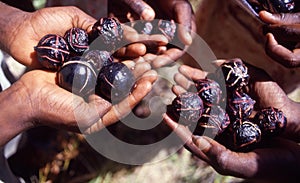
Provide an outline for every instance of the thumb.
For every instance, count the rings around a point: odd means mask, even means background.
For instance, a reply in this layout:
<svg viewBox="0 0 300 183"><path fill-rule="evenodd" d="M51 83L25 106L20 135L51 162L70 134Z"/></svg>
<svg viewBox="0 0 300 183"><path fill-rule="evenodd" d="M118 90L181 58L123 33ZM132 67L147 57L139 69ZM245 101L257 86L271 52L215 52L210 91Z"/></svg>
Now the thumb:
<svg viewBox="0 0 300 183"><path fill-rule="evenodd" d="M261 11L259 14L260 17L264 22L272 24L295 24L300 23L300 14L298 13L289 13L273 14L269 12L265 11Z"/></svg>
<svg viewBox="0 0 300 183"><path fill-rule="evenodd" d="M154 11L148 4L141 0L123 0L131 9L141 17L141 19L149 21L153 20L155 16L155 12Z"/></svg>

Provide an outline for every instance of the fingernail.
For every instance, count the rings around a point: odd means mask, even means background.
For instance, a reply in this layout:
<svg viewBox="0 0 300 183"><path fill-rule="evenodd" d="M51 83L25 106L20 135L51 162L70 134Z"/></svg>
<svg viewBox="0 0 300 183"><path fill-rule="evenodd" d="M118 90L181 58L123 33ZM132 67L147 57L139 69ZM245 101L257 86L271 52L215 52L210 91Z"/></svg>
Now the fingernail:
<svg viewBox="0 0 300 183"><path fill-rule="evenodd" d="M192 44L192 37L190 33L186 32L185 35L186 45L188 45Z"/></svg>
<svg viewBox="0 0 300 183"><path fill-rule="evenodd" d="M209 149L211 146L211 145L206 139L201 136L192 136L192 140L195 145L201 150Z"/></svg>
<svg viewBox="0 0 300 183"><path fill-rule="evenodd" d="M145 8L142 13L141 16L143 20L145 20L150 21L154 19L155 15L154 10L153 12L152 8Z"/></svg>

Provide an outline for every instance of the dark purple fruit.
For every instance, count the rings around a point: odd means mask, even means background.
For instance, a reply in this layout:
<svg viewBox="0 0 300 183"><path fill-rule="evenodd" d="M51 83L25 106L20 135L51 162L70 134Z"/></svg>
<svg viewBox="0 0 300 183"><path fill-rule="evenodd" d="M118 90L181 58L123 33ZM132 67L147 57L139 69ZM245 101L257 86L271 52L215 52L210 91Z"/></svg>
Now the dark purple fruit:
<svg viewBox="0 0 300 183"><path fill-rule="evenodd" d="M97 75L93 66L89 63L85 61L77 60L77 58L64 63L63 65L57 73L58 81L59 86L75 94L82 96L86 96L90 94L94 91L95 86L97 77Z"/></svg>
<svg viewBox="0 0 300 183"><path fill-rule="evenodd" d="M185 92L176 97L172 102L171 107L172 105L172 112L173 110L172 116L174 116L177 121L182 121L187 124L196 123L200 118L202 114L203 107L203 103L200 97L195 93L189 92Z"/></svg>
<svg viewBox="0 0 300 183"><path fill-rule="evenodd" d="M261 138L261 131L259 127L255 124L249 121L244 121L242 124L237 127L234 131L234 143L236 148L241 150L245 150L253 148L255 145L256 144L260 142Z"/></svg>
<svg viewBox="0 0 300 183"><path fill-rule="evenodd" d="M294 11L295 7L295 1L293 0L260 0L264 9L272 13L292 13Z"/></svg>
<svg viewBox="0 0 300 183"><path fill-rule="evenodd" d="M219 75L219 79L224 79L227 89L232 90L234 90L239 89L248 84L249 80L248 68L246 67L240 59L233 59L228 62L222 64L220 68L220 69L217 70L217 74Z"/></svg>
<svg viewBox="0 0 300 183"><path fill-rule="evenodd" d="M240 119L242 120L248 118L251 114L253 110L254 106L254 104L257 102L250 97L250 96L245 93L239 92L237 91L233 93L228 97L227 110L228 113L231 118L232 121L237 121L235 120Z"/></svg>
<svg viewBox="0 0 300 183"><path fill-rule="evenodd" d="M153 27L152 23L151 22L141 21L137 21L134 26L134 28L137 32L141 34L145 34L150 35L152 33Z"/></svg>
<svg viewBox="0 0 300 183"><path fill-rule="evenodd" d="M49 34L44 36L34 48L37 54L38 61L40 62L42 66L48 69L54 70L58 70L58 69L63 63L69 59L70 55L70 53L68 45L64 38L58 35L53 34Z"/></svg>
<svg viewBox="0 0 300 183"><path fill-rule="evenodd" d="M69 29L65 34L64 37L68 44L71 51L77 54L82 55L84 51L85 51L88 49L89 45L88 35L86 31L80 28L75 28L77 27Z"/></svg>
<svg viewBox="0 0 300 183"><path fill-rule="evenodd" d="M259 111L255 116L254 119L255 123L259 126L261 130L263 135L268 136L274 136L280 134L285 128L287 124L287 120L282 111L276 108L272 107L268 107Z"/></svg>
<svg viewBox="0 0 300 183"><path fill-rule="evenodd" d="M167 37L169 41L172 41L175 36L176 30L177 28L175 23L174 20L165 20L161 19L157 21L153 21L154 29L154 33L158 34L162 34Z"/></svg>
<svg viewBox="0 0 300 183"><path fill-rule="evenodd" d="M93 50L91 50L84 54L83 58L94 65L98 73L104 65L105 66L106 66L112 63L114 59L113 58L109 52L107 51Z"/></svg>
<svg viewBox="0 0 300 183"><path fill-rule="evenodd" d="M91 41L92 41L97 38L100 38L101 42L105 45L104 49L110 51L115 49L118 45L122 39L123 35L123 30L121 25L117 19L113 18L101 18L93 25L91 35Z"/></svg>
<svg viewBox="0 0 300 183"><path fill-rule="evenodd" d="M213 134L216 135L218 135L222 133L229 125L230 124L230 120L228 115L224 109L219 106L211 106L213 107L208 107L204 109L201 117L198 122L198 127L196 128L200 127L200 129L198 130L202 131L206 129L211 129Z"/></svg>
<svg viewBox="0 0 300 183"><path fill-rule="evenodd" d="M204 104L204 105L208 107L213 105L214 104L219 104L220 100L221 102L222 95L222 91L219 84L215 81L210 79L200 79L196 81L194 81L198 94L202 100Z"/></svg>
<svg viewBox="0 0 300 183"><path fill-rule="evenodd" d="M112 63L112 64L102 67L98 76L96 88L96 93L114 104L119 102L123 99L128 96L135 82L135 78L132 72L131 71L125 64L117 62Z"/></svg>

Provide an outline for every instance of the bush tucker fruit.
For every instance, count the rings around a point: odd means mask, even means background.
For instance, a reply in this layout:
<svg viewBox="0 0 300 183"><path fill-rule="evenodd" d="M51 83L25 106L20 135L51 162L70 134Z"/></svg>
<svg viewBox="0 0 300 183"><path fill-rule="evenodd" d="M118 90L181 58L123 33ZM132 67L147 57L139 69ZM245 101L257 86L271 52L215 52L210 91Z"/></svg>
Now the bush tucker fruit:
<svg viewBox="0 0 300 183"><path fill-rule="evenodd" d="M229 62L223 63L219 69L218 68L217 74L219 75L219 79L223 79L225 80L226 88L229 90L235 90L240 89L248 84L249 80L248 68L246 67L240 59L232 59L234 60L229 60Z"/></svg>
<svg viewBox="0 0 300 183"><path fill-rule="evenodd" d="M74 59L64 63L63 65L57 73L58 81L59 86L73 93L84 97L92 93L94 90L96 82L97 76L93 66L89 63L85 61L77 60L76 59L78 58Z"/></svg>
<svg viewBox="0 0 300 183"><path fill-rule="evenodd" d="M104 49L108 51L115 50L118 46L123 37L123 30L121 25L117 19L113 18L101 18L93 25L92 30L90 36L91 40L89 41L93 41L97 38L100 38L102 44L103 43L105 45Z"/></svg>
<svg viewBox="0 0 300 183"><path fill-rule="evenodd" d="M174 21L175 20L169 20L171 21L166 20L162 20L162 19L158 21L158 30L169 39L169 41L173 40L174 37L176 32L176 25Z"/></svg>
<svg viewBox="0 0 300 183"><path fill-rule="evenodd" d="M143 34L151 35L150 34L152 33L153 27L152 23L151 22L143 21L138 21L134 24L134 28L138 33Z"/></svg>
<svg viewBox="0 0 300 183"><path fill-rule="evenodd" d="M260 128L264 136L274 136L279 134L283 131L286 126L287 122L287 120L282 111L273 107L269 107L259 111L256 114L254 118L254 119L256 123Z"/></svg>
<svg viewBox="0 0 300 183"><path fill-rule="evenodd" d="M197 90L198 94L203 101L204 105L208 107L213 105L214 104L219 104L220 100L221 102L222 95L222 91L219 84L215 81L210 79L200 79L194 82Z"/></svg>
<svg viewBox="0 0 300 183"><path fill-rule="evenodd" d="M295 8L295 4L294 0L260 0L261 3L263 8L264 9L272 13L289 13L293 12Z"/></svg>
<svg viewBox="0 0 300 183"><path fill-rule="evenodd" d="M106 66L112 63L114 59L108 51L95 50L91 50L84 54L83 58L94 65L96 69L97 72L99 72L103 66Z"/></svg>
<svg viewBox="0 0 300 183"><path fill-rule="evenodd" d="M135 78L133 74L129 68L124 64L122 63L116 62L103 67L98 75L96 89L96 93L114 104L119 102L127 96L128 96L135 82Z"/></svg>
<svg viewBox="0 0 300 183"><path fill-rule="evenodd" d="M210 129L212 130L212 134L217 135L221 134L229 125L230 124L230 120L228 115L224 109L223 109L219 106L212 106L214 107L209 107L205 108L200 119L199 120L197 128L199 127L205 129Z"/></svg>
<svg viewBox="0 0 300 183"><path fill-rule="evenodd" d="M241 150L247 150L253 147L254 147L254 145L260 142L261 138L261 131L259 127L255 124L249 121L244 121L244 122L234 130L234 142L236 149Z"/></svg>
<svg viewBox="0 0 300 183"><path fill-rule="evenodd" d="M63 63L69 59L70 55L69 47L67 43L64 38L58 35L54 34L49 34L44 36L34 48L37 54L38 61L42 64L41 65L48 69L53 70L58 70L58 69Z"/></svg>
<svg viewBox="0 0 300 183"><path fill-rule="evenodd" d="M75 27L70 29L65 33L64 37L68 44L71 51L76 54L78 55L82 55L84 51L85 51L88 49L89 45L88 35L86 31L80 28L77 28Z"/></svg>
<svg viewBox="0 0 300 183"><path fill-rule="evenodd" d="M197 123L200 118L202 114L203 107L203 103L200 97L195 93L190 92L187 92L183 93L178 96L173 100L172 105L173 116L177 119L179 120L183 120L183 122L188 124L191 123Z"/></svg>
<svg viewBox="0 0 300 183"><path fill-rule="evenodd" d="M251 114L254 108L254 104L256 103L250 96L245 93L240 92L236 91L228 97L228 101L227 108L228 113L233 121L237 120L238 119L247 119Z"/></svg>

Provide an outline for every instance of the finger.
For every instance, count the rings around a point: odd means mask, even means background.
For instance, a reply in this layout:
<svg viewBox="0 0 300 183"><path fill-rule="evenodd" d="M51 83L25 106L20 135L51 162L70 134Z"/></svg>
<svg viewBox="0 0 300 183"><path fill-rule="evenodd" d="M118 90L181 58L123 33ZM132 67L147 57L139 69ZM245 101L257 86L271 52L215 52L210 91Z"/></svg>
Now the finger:
<svg viewBox="0 0 300 183"><path fill-rule="evenodd" d="M117 50L114 54L115 57L124 58L129 58L127 59L136 58L142 56L146 54L147 49L145 45L141 43L134 43L123 47Z"/></svg>
<svg viewBox="0 0 300 183"><path fill-rule="evenodd" d="M182 43L186 45L190 45L192 42L191 32L192 26L192 19L193 13L192 8L189 2L187 1L178 1L174 6L174 13L175 21L179 24L178 27L178 34L179 38L182 42Z"/></svg>
<svg viewBox="0 0 300 183"><path fill-rule="evenodd" d="M151 69L151 65L149 63L145 62L139 62L135 64L135 66L132 71L133 71L134 76L136 77L134 78L138 78L142 76L145 72L150 70Z"/></svg>
<svg viewBox="0 0 300 183"><path fill-rule="evenodd" d="M203 136L199 137L193 137L192 139L196 147L204 153L207 158L207 162L211 165L220 173L225 175L229 175L246 178L253 177L257 173L258 169L258 164L257 160L258 160L257 154L253 152L245 153L239 153L231 151L212 139L208 137ZM200 158L202 158L204 154L193 153Z"/></svg>
<svg viewBox="0 0 300 183"><path fill-rule="evenodd" d="M300 14L298 13L287 13L273 14L269 12L265 11L262 11L258 13L260 17L264 22L271 24L286 24L284 25L292 24L296 24L300 23Z"/></svg>
<svg viewBox="0 0 300 183"><path fill-rule="evenodd" d="M192 140L193 135L192 134L190 130L186 127L172 120L168 115L164 113L163 116L163 120L166 125L169 126L170 129L174 131L183 142L188 149L192 152L196 154L197 154L198 157L203 160L208 161L208 160L205 154L196 146Z"/></svg>
<svg viewBox="0 0 300 183"><path fill-rule="evenodd" d="M175 48L168 49L168 50L162 54L157 56L151 63L153 68L159 68L163 66L168 65L177 61L184 53L185 52L181 50L176 48Z"/></svg>
<svg viewBox="0 0 300 183"><path fill-rule="evenodd" d="M123 40L127 42L122 45L132 44L130 43L140 42L140 43L148 41L152 42L156 42L157 45L165 45L168 43L168 39L165 36L158 34L149 35L145 34L138 34L136 30L133 28L129 26L123 24L124 35Z"/></svg>
<svg viewBox="0 0 300 183"><path fill-rule="evenodd" d="M274 25L269 25L264 27L264 33L267 34L267 33L271 33L275 36L277 40L281 41L285 41L296 42L300 41L299 34L300 36L300 24L283 25L281 24L272 24Z"/></svg>
<svg viewBox="0 0 300 183"><path fill-rule="evenodd" d="M195 68L185 65L183 65L179 67L179 72L187 78L188 78L194 81L197 80L206 78L208 74L208 72L200 70L200 69Z"/></svg>
<svg viewBox="0 0 300 183"><path fill-rule="evenodd" d="M194 82L192 81L188 78L180 73L176 73L174 77L174 81L180 86L184 89L187 90L192 86L194 85Z"/></svg>
<svg viewBox="0 0 300 183"><path fill-rule="evenodd" d="M129 6L130 6L133 11L138 14L141 18L142 19L149 21L153 20L155 16L155 12L154 11L148 4L141 0L122 0Z"/></svg>
<svg viewBox="0 0 300 183"><path fill-rule="evenodd" d="M173 93L177 96L181 94L187 92L185 91L187 90L182 87L178 85L174 85L172 88Z"/></svg>
<svg viewBox="0 0 300 183"><path fill-rule="evenodd" d="M276 61L285 66L291 68L300 66L300 50L298 49L293 50L293 52L279 44L278 43L272 34L268 33L270 34L267 34L267 40L265 49L267 54Z"/></svg>

